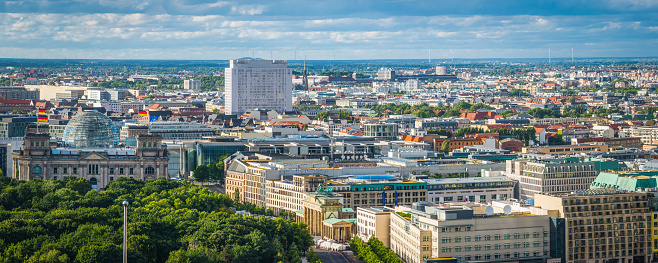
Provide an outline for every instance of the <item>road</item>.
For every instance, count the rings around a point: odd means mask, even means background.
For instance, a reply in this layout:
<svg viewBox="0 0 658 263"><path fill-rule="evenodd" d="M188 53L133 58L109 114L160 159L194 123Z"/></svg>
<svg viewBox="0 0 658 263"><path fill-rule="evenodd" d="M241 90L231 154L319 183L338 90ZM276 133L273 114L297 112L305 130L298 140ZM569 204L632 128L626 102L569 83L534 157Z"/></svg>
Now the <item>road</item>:
<svg viewBox="0 0 658 263"><path fill-rule="evenodd" d="M351 263L351 261L346 259L340 252L332 251L321 249L313 248L315 252L319 255L320 260L324 263Z"/></svg>

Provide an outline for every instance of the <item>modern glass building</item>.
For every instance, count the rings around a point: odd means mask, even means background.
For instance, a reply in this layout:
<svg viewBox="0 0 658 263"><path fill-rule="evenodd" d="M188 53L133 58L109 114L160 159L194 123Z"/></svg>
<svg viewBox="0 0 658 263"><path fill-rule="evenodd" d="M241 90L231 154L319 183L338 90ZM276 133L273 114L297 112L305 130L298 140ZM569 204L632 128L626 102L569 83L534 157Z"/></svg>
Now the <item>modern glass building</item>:
<svg viewBox="0 0 658 263"><path fill-rule="evenodd" d="M67 147L74 148L111 148L116 146L119 140L119 134L113 122L105 115L99 112L92 110L86 110L74 116L65 127L62 141Z"/></svg>

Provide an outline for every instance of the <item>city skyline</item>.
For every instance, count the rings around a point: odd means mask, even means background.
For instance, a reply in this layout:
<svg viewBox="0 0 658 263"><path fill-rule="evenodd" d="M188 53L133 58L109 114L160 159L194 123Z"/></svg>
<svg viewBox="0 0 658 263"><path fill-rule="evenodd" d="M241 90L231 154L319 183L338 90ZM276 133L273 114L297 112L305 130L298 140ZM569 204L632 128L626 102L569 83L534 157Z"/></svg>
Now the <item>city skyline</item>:
<svg viewBox="0 0 658 263"><path fill-rule="evenodd" d="M462 2L404 1L345 1L319 2L291 1L160 1L156 2L110 1L6 1L0 15L4 26L0 28L0 37L5 40L0 47L0 57L15 58L141 59L201 59L224 60L250 56L289 60L306 58L313 60L373 59L528 58L548 58L550 47L551 57L571 57L573 47L575 57L653 57L658 55L654 48L658 41L658 21L654 18L658 10L658 3L644 0L558 1L535 3L520 1L491 2L478 0Z"/></svg>

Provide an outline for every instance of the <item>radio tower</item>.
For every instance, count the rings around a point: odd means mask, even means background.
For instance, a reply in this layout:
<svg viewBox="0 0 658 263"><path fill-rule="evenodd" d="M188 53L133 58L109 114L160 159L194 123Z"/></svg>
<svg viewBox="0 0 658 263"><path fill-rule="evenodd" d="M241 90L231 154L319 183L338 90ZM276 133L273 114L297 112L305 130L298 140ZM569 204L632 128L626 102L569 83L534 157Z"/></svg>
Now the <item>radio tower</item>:
<svg viewBox="0 0 658 263"><path fill-rule="evenodd" d="M308 81L306 65L306 56L304 60L303 75L303 86L305 91L309 91Z"/></svg>

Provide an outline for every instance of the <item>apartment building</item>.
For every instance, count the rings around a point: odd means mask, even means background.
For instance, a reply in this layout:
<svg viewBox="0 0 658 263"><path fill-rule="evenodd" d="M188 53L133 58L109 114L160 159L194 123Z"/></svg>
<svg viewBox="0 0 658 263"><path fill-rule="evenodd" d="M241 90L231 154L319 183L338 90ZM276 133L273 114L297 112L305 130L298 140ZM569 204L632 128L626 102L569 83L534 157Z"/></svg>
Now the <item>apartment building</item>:
<svg viewBox="0 0 658 263"><path fill-rule="evenodd" d="M549 217L546 213L542 215L527 213L514 213L506 214L493 212L487 216L484 210L494 209L480 204L464 203L453 203L441 205L432 205L423 202L413 204L406 213L391 213L390 220L390 247L400 258L409 263L420 263L427 259L434 258L453 258L460 262L497 262L501 261L528 262L545 262L550 252L549 237L550 230Z"/></svg>
<svg viewBox="0 0 658 263"><path fill-rule="evenodd" d="M459 178L437 179L431 179L423 180L427 182L428 194L428 202L433 203L462 202L473 202L488 203L495 200L505 200L514 197L514 189L516 185L516 181L510 179L505 177L500 176L498 177L477 177Z"/></svg>
<svg viewBox="0 0 658 263"><path fill-rule="evenodd" d="M624 138L625 137L639 137L642 143L647 145L654 144L654 142L658 140L658 126L644 126L642 127L636 127L632 128L624 129L620 132L620 137Z"/></svg>
<svg viewBox="0 0 658 263"><path fill-rule="evenodd" d="M535 196L534 205L543 209L557 210L558 214L555 218L563 220L563 224L555 224L551 235L558 237L564 237L552 241L551 256L565 259L561 262L580 262L587 263L610 262L651 262L652 254L652 214L649 210L648 193L630 192L607 188L609 189L577 190L574 194L552 195L539 194Z"/></svg>

